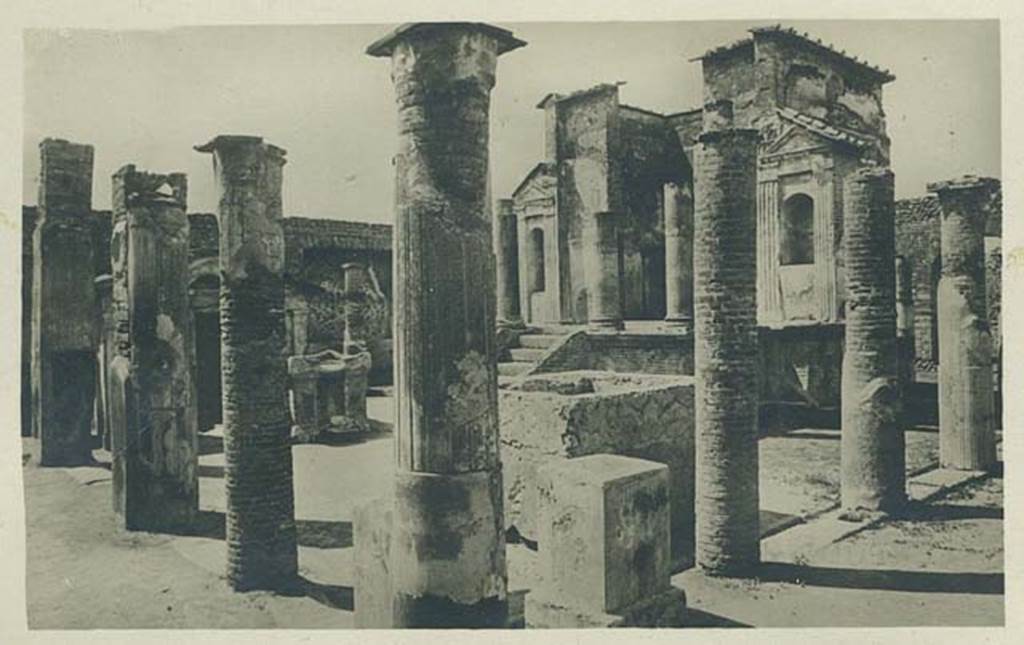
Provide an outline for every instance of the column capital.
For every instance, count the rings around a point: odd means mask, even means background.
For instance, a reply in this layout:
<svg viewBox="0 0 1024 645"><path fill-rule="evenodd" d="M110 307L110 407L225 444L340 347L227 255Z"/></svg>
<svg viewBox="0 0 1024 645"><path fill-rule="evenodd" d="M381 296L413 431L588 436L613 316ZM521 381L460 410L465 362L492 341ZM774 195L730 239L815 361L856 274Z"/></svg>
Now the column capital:
<svg viewBox="0 0 1024 645"><path fill-rule="evenodd" d="M366 50L367 54L374 57L390 57L400 43L416 40L421 38L434 39L454 33L479 33L490 37L497 41L497 54L500 55L526 45L526 42L514 37L511 31L483 23L463 22L418 22L403 24L388 34L369 45Z"/></svg>
<svg viewBox="0 0 1024 645"><path fill-rule="evenodd" d="M976 190L982 190L989 191L998 187L1000 183L998 179L987 177L981 177L970 175L965 175L958 178L935 182L927 183L927 191L931 193L935 193L941 197L943 193L947 193L953 191Z"/></svg>
<svg viewBox="0 0 1024 645"><path fill-rule="evenodd" d="M269 161L275 161L283 165L286 161L286 150L278 146L264 142L263 137L250 135L217 135L206 143L193 146L195 151L205 153L214 153L221 157L233 158L234 154L247 152L251 154L263 153Z"/></svg>

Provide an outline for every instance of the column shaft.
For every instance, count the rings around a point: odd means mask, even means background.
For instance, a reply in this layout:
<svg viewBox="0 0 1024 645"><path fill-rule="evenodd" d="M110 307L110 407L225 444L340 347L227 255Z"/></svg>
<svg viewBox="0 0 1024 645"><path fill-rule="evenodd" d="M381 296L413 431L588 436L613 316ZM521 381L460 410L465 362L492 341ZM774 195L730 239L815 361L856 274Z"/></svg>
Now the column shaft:
<svg viewBox="0 0 1024 645"><path fill-rule="evenodd" d="M33 435L39 439L39 464L46 466L65 466L85 464L91 462L91 438L96 376L96 335L93 250L90 224L93 147L55 139L45 139L40 145L39 219L33 237L32 352L31 378Z"/></svg>
<svg viewBox="0 0 1024 645"><path fill-rule="evenodd" d="M759 562L758 433L757 424L758 386L758 349L756 319L756 164L758 133L754 130L728 129L703 133L697 148L694 241L695 291L696 508L696 555L698 564L711 574L728 574L745 570Z"/></svg>
<svg viewBox="0 0 1024 645"><path fill-rule="evenodd" d="M665 256L666 282L666 321L676 324L685 329L689 329L693 323L693 200L689 187L671 183L664 185L663 202L664 206Z"/></svg>
<svg viewBox="0 0 1024 645"><path fill-rule="evenodd" d="M867 168L846 178L844 229L846 284L845 346L842 377L841 498L845 511L891 511L905 501L905 452L897 373L894 206L892 173L886 169Z"/></svg>
<svg viewBox="0 0 1024 645"><path fill-rule="evenodd" d="M584 272L587 285L587 299L588 321L590 326L601 329L619 330L623 328L622 273L622 256L619 235L619 222L621 215L616 212L594 212L584 230L583 252Z"/></svg>
<svg viewBox="0 0 1024 645"><path fill-rule="evenodd" d="M518 236L518 224L511 199L498 200L496 253L497 264L498 326L517 328L523 326L519 297Z"/></svg>
<svg viewBox="0 0 1024 645"><path fill-rule="evenodd" d="M395 278L395 372L397 465L393 528L389 530L389 587L383 612L372 612L390 626L470 627L503 626L507 615L501 477L498 453L496 335L495 320L496 273L488 190L489 158L489 101L498 55L523 44L503 29L472 23L419 23L402 28L368 48L369 55L390 57L398 107L399 150L396 157Z"/></svg>
<svg viewBox="0 0 1024 645"><path fill-rule="evenodd" d="M222 392L225 441L227 509L228 581L235 589L274 588L291 582L297 571L297 558L287 373L283 270L284 246L281 219L281 188L284 151L255 137L220 136L196 150L213 153L219 196L221 288Z"/></svg>
<svg viewBox="0 0 1024 645"><path fill-rule="evenodd" d="M966 177L961 179L929 185L929 190L937 193L941 204L941 274L938 287L939 385L940 462L943 467L973 470L985 469L994 464L996 457L993 417L994 410L991 336L986 308L984 246L985 206L993 186L993 180Z"/></svg>
<svg viewBox="0 0 1024 645"><path fill-rule="evenodd" d="M125 528L132 530L158 530L187 527L198 513L198 426L192 370L193 334L188 292L189 223L186 213L186 177L182 174L161 175L142 172L129 165L120 169L113 177L113 208L115 221L112 264L119 308L127 322L124 352L112 365L112 393L117 399L112 417L113 484L114 506Z"/></svg>

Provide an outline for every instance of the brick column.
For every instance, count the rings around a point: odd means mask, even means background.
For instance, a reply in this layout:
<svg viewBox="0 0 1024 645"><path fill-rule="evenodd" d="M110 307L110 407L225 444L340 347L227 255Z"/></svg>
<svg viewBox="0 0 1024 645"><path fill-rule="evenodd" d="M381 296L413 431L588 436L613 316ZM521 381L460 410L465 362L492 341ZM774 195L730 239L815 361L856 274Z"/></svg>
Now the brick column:
<svg viewBox="0 0 1024 645"><path fill-rule="evenodd" d="M623 319L621 253L619 241L619 212L595 212L585 225L583 247L584 272L587 285L587 302L588 322L590 326L599 329L620 330L624 328Z"/></svg>
<svg viewBox="0 0 1024 645"><path fill-rule="evenodd" d="M667 183L663 189L664 212L666 287L666 322L677 326L683 330L691 330L693 323L693 197L689 186Z"/></svg>
<svg viewBox="0 0 1024 645"><path fill-rule="evenodd" d="M913 265L901 256L897 256L895 262L896 316L896 328L898 363L898 379L903 405L904 419L909 418L909 391L916 378L915 361L916 353L915 330L915 316L913 290Z"/></svg>
<svg viewBox="0 0 1024 645"><path fill-rule="evenodd" d="M993 381L991 340L986 305L984 251L985 205L996 182L986 178L964 177L959 179L928 185L928 191L937 193L941 206L941 275L938 288L939 384L940 465L948 468L978 470L990 467L996 460L993 419Z"/></svg>
<svg viewBox="0 0 1024 645"><path fill-rule="evenodd" d="M865 511L891 511L905 502L905 451L897 376L894 201L893 196L893 175L888 169L864 168L847 177L845 182L844 225L846 304L845 343L842 376L841 498L844 511L849 514Z"/></svg>
<svg viewBox="0 0 1024 645"><path fill-rule="evenodd" d="M219 194L222 368L227 504L228 581L236 590L274 588L292 581L297 573L297 557L289 410L287 398L286 337L284 314L284 245L281 221L281 185L285 151L253 136L218 136L196 150L212 153Z"/></svg>
<svg viewBox="0 0 1024 645"><path fill-rule="evenodd" d="M696 560L710 574L737 574L759 563L758 429L758 346L756 320L756 165L758 134L754 129L709 130L700 136L696 152L694 248L695 286L696 516Z"/></svg>
<svg viewBox="0 0 1024 645"><path fill-rule="evenodd" d="M162 530L189 526L198 512L198 431L192 370L193 334L188 292L189 223L186 213L187 184L185 174L150 174L126 165L114 174L112 204L114 221L112 268L127 325L127 357L123 352L111 371L112 390L119 399L112 408L113 504L124 528L131 530Z"/></svg>
<svg viewBox="0 0 1024 645"><path fill-rule="evenodd" d="M33 435L39 439L38 464L45 466L65 466L86 464L91 461L91 429L95 396L96 338L93 250L90 224L93 147L57 139L45 139L40 145L41 162L38 204L39 219L33 236L32 355L31 377Z"/></svg>
<svg viewBox="0 0 1024 645"><path fill-rule="evenodd" d="M520 328L524 326L521 314L519 297L518 234L518 223L513 208L513 199L499 199L498 203L497 222L497 237L496 252L497 260L498 326L510 328Z"/></svg>
<svg viewBox="0 0 1024 645"><path fill-rule="evenodd" d="M416 23L403 27L368 47L367 54L390 58L398 108L399 150L396 159L395 271L395 425L397 470L389 555L389 585L381 622L392 627L501 627L507 615L501 474L498 452L497 385L495 330L495 263L487 187L489 168L489 99L499 55L524 45L507 31L478 23ZM357 584L357 602L369 612L371 603ZM357 620L362 626L373 620L357 611Z"/></svg>

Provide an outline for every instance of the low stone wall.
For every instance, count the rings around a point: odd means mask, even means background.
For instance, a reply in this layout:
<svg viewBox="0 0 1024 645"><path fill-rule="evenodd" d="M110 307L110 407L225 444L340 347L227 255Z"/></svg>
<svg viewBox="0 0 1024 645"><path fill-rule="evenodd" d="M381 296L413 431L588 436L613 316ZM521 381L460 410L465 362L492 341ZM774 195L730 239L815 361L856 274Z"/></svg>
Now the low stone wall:
<svg viewBox="0 0 1024 645"><path fill-rule="evenodd" d="M571 334L549 352L531 371L531 375L578 370L602 370L616 372L673 375L693 375L693 335L674 332L656 333L594 332L582 330Z"/></svg>
<svg viewBox="0 0 1024 645"><path fill-rule="evenodd" d="M504 478L506 526L514 526L523 537L537 540L537 469L554 461L601 453L641 458L666 464L669 468L673 559L676 564L692 562L693 528L693 484L694 418L692 377L618 373L583 370L530 376L503 386L498 392Z"/></svg>

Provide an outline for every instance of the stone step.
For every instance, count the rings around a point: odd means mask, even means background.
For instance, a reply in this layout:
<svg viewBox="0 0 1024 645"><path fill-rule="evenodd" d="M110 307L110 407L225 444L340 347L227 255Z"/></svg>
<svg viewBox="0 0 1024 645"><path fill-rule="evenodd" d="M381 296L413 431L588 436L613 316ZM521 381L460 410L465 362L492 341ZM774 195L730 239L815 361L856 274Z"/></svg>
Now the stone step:
<svg viewBox="0 0 1024 645"><path fill-rule="evenodd" d="M562 335L550 334L525 334L519 337L519 346L525 348L544 349L548 348L562 338Z"/></svg>
<svg viewBox="0 0 1024 645"><path fill-rule="evenodd" d="M534 363L542 358L545 354L545 350L541 349L527 348L516 348L510 349L510 353L514 362L519 362Z"/></svg>
<svg viewBox="0 0 1024 645"><path fill-rule="evenodd" d="M532 366L530 363L522 362L498 362L498 372L499 376L516 376L523 373Z"/></svg>

